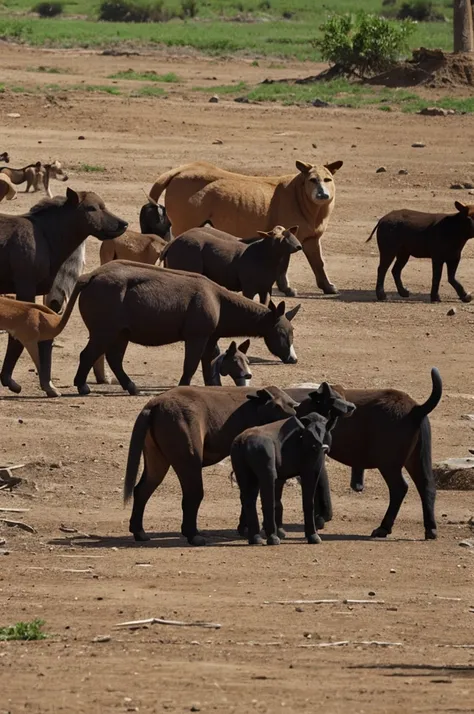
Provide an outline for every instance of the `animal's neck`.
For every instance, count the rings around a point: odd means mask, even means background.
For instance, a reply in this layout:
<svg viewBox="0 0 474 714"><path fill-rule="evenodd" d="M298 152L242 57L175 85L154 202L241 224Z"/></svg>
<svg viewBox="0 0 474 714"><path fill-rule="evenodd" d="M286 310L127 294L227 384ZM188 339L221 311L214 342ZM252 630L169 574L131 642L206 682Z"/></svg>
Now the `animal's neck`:
<svg viewBox="0 0 474 714"><path fill-rule="evenodd" d="M245 252L250 259L265 265L278 263L280 261L282 252L272 241L262 238L262 240L251 244L247 247Z"/></svg>
<svg viewBox="0 0 474 714"><path fill-rule="evenodd" d="M221 296L220 316L216 332L216 336L221 337L231 337L246 336L250 337L263 336L266 330L266 325L270 311L268 308L247 298L229 291L225 291Z"/></svg>
<svg viewBox="0 0 474 714"><path fill-rule="evenodd" d="M64 209L59 209L55 215L54 230L43 230L50 247L51 265L51 273L55 274L59 268L64 262L79 246L87 237L89 233L83 229L81 225L72 221L70 216Z"/></svg>

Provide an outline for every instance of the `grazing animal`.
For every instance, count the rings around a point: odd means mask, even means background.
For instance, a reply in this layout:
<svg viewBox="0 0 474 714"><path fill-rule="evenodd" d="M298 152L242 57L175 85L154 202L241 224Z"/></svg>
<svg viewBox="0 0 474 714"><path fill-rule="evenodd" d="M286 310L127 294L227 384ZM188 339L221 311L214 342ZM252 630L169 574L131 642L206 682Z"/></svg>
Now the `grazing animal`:
<svg viewBox="0 0 474 714"><path fill-rule="evenodd" d="M154 234L168 241L171 239L171 223L167 215L165 207L158 203L149 199L148 203L144 204L141 209L139 217L140 225L140 229L143 234Z"/></svg>
<svg viewBox="0 0 474 714"><path fill-rule="evenodd" d="M62 331L68 322L72 309L72 305L66 309L61 318L52 310L44 305L22 301L0 296L0 330L6 331L26 348L32 359L38 371L41 389L50 397L59 397L60 393L51 382L51 351L48 346Z"/></svg>
<svg viewBox="0 0 474 714"><path fill-rule="evenodd" d="M44 296L43 303L55 312L59 314L69 300L78 278L84 271L86 259L86 243L84 240L78 247L64 262L60 267L55 278L51 289L48 294ZM104 241L105 244L110 241Z"/></svg>
<svg viewBox="0 0 474 714"><path fill-rule="evenodd" d="M7 175L0 174L0 202L6 198L6 200L11 200L17 198L17 192L11 181Z"/></svg>
<svg viewBox="0 0 474 714"><path fill-rule="evenodd" d="M87 376L94 363L103 354L121 386L131 394L137 394L137 388L123 368L123 357L129 342L150 346L170 344L185 340L185 358L180 384L189 384L202 359L205 384L213 383L209 364L216 354L218 340L223 337L248 336L263 337L269 350L286 363L296 363L297 359L293 344L293 330L291 321L300 309L299 305L285 313L285 304L263 306L227 290L200 275L145 265L128 261L112 261L79 278L70 301L74 301L80 293L79 303L80 311L89 332L89 342L81 354L79 367L74 382L80 394L88 394Z"/></svg>
<svg viewBox="0 0 474 714"><path fill-rule="evenodd" d="M0 155L0 161L7 163L9 163L10 162L10 158L8 153L6 152L2 152Z"/></svg>
<svg viewBox="0 0 474 714"><path fill-rule="evenodd" d="M247 428L295 415L295 402L279 388L270 386L264 389L257 390L240 387L179 387L171 389L151 399L141 410L134 424L129 448L124 489L125 503L133 495L133 506L129 529L136 541L150 540L143 528L143 516L146 505L150 497L163 480L171 465L177 475L181 486L183 518L181 531L191 545L205 545L205 539L197 530L197 515L203 496L202 468L217 463L229 455L233 439ZM144 457L144 469L139 482L135 487L142 453Z"/></svg>
<svg viewBox="0 0 474 714"><path fill-rule="evenodd" d="M315 499L317 484L324 466L325 454L330 448L332 430L340 416L350 416L355 409L354 405L340 398L327 383L323 383L318 390L324 401L323 408L325 416L315 412L301 418L293 417L286 420L248 429L237 436L232 445L231 456L234 472L240 488L242 506L247 522L249 544L262 544L257 511L257 498L260 490L265 531L268 545L280 545L280 539L277 531L275 491L276 481L285 482L288 478L300 476L302 489L305 535L310 544L321 543L315 524Z"/></svg>
<svg viewBox="0 0 474 714"><path fill-rule="evenodd" d="M392 273L399 295L406 298L411 294L402 283L401 274L410 256L421 258L430 258L432 262L431 302L440 302L439 287L444 264L447 268L448 281L463 302L470 302L472 298L456 278L456 273L465 244L474 236L474 205L467 205L455 200L456 214L436 214L420 212L408 209L393 211L381 218L366 241L369 242L376 231L380 256L380 260L377 274L376 295L378 300L386 300L384 282L387 271L395 258Z"/></svg>
<svg viewBox="0 0 474 714"><path fill-rule="evenodd" d="M18 168L4 167L0 168L0 172L6 175L14 185L19 185L26 182L27 186L24 192L28 192L31 186L35 189L38 173L41 169L41 163L39 161L33 164L30 164L22 168Z"/></svg>
<svg viewBox="0 0 474 714"><path fill-rule="evenodd" d="M232 341L228 348L213 359L211 363L212 381L214 385L221 386L220 376L228 376L232 378L236 386L248 387L252 374L247 356L246 355L250 345L250 340L247 339L238 346L235 341Z"/></svg>
<svg viewBox="0 0 474 714"><path fill-rule="evenodd" d="M175 237L209 220L215 228L242 238L251 238L258 231L269 231L275 225L299 225L299 241L315 275L317 285L326 293L336 293L336 289L327 276L322 255L320 240L327 227L335 200L335 184L332 176L344 165L341 160L322 166L296 161L297 174L275 177L243 175L226 171L206 162L197 162L181 166L162 174L150 190L150 198L156 202L166 188L165 204ZM291 297L295 295L288 282L285 268L277 280L278 288Z"/></svg>
<svg viewBox="0 0 474 714"><path fill-rule="evenodd" d="M30 209L29 213L16 216L0 214L0 293L14 293L19 300L34 302L36 295L45 295L50 291L59 268L75 249L91 234L101 241L121 235L127 227L127 223L107 210L101 198L93 192L76 192L68 187L66 196L43 200ZM23 350L21 343L10 337L0 376L1 383L18 394L22 389L12 378L14 367ZM47 351L52 349L52 342L48 341Z"/></svg>
<svg viewBox="0 0 474 714"><path fill-rule="evenodd" d="M121 259L154 265L160 257L163 249L168 243L165 239L154 234L145 234L130 230L127 230L123 235L115 239L102 242L100 249L100 261L101 265L114 260Z"/></svg>
<svg viewBox="0 0 474 714"><path fill-rule="evenodd" d="M429 540L438 537L434 510L436 489L432 468L431 429L428 416L438 404L442 395L442 381L437 369L433 368L431 372L432 392L426 401L421 405L404 392L392 389L346 389L338 385L332 386L343 398L353 403L356 409L352 418L339 420L332 434L331 458L352 467L352 487L359 490L363 483L363 471L369 468L379 470L389 489L389 505L380 525L372 533L372 537L384 538L392 532L393 525L408 489L401 468L406 468L418 491L422 505L425 539ZM316 410L311 395L311 389L287 389L287 393L300 404L296 411L299 417ZM330 502L328 478L324 471L318 486L318 497ZM277 504L282 496L277 493Z"/></svg>
<svg viewBox="0 0 474 714"><path fill-rule="evenodd" d="M272 293L272 286L280 272L282 263L287 267L290 255L303 248L296 237L298 226L287 229L277 226L268 232L258 231L257 238L246 243L226 234L223 239L222 232L210 227L191 229L167 244L160 257L166 267L202 274L230 290L242 292L244 296L253 299L257 293L261 303L267 304Z"/></svg>
<svg viewBox="0 0 474 714"><path fill-rule="evenodd" d="M34 190L39 191L42 185L47 195L51 198L53 197L50 187L50 180L53 179L59 180L64 182L68 180L68 176L64 171L61 164L58 160L56 160L49 164L45 164L37 169L35 177ZM26 188L27 192L29 187Z"/></svg>

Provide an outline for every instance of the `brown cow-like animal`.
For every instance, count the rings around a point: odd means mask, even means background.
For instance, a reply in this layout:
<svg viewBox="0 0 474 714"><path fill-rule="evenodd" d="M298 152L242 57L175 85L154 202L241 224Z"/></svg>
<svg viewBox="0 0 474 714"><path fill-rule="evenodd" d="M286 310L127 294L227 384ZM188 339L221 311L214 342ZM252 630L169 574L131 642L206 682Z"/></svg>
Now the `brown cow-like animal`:
<svg viewBox="0 0 474 714"><path fill-rule="evenodd" d="M143 516L146 505L150 497L163 480L171 465L177 474L183 494L182 502L183 518L181 531L191 545L205 545L205 538L199 534L197 527L197 515L203 496L202 468L219 462L229 454L234 438L247 428L279 420L295 414L295 401L275 386L259 390L237 387L177 387L151 399L139 413L131 435L124 488L124 498L126 502L133 495L133 507L129 528L136 541L150 540L143 528ZM142 452L144 456L144 470L139 483L135 486Z"/></svg>
<svg viewBox="0 0 474 714"><path fill-rule="evenodd" d="M269 231L276 225L290 226L299 225L299 239L316 278L317 285L326 293L336 293L336 289L327 276L322 255L320 240L328 224L335 200L335 184L332 176L344 165L341 160L321 167L297 160L296 167L299 173L285 176L248 176L227 171L205 162L197 162L181 166L158 177L150 192L152 200L157 201L166 188L165 204L175 237L208 221L216 228L242 238L251 238L258 231ZM288 295L296 295L287 282L286 267L277 280L278 288Z"/></svg>
<svg viewBox="0 0 474 714"><path fill-rule="evenodd" d="M155 234L144 234L127 229L120 237L110 240L105 241L101 244L100 251L100 264L102 265L113 260L127 260L154 265L160 257L163 249L169 242Z"/></svg>
<svg viewBox="0 0 474 714"><path fill-rule="evenodd" d="M121 235L127 227L127 223L107 210L102 199L93 192L76 192L68 187L66 197L56 197L52 199L45 199L30 209L29 213L16 216L0 214L0 294L15 293L18 299L34 303L36 295L43 295L49 292L60 267L76 248L91 234L101 241ZM0 377L1 383L17 394L22 388L11 378L14 368L23 350L23 345L10 337ZM52 343L49 339L45 349L49 354L49 363ZM49 383L51 374L46 378Z"/></svg>
<svg viewBox="0 0 474 714"><path fill-rule="evenodd" d="M261 303L267 304L272 293L272 286L280 273L282 264L287 265L291 254L301 250L302 246L297 239L298 225L288 229L277 225L269 232L258 232L256 238L245 242L211 227L191 229L169 243L162 253L161 258L166 267L202 274L230 290L242 292L244 296L253 299L257 293Z"/></svg>

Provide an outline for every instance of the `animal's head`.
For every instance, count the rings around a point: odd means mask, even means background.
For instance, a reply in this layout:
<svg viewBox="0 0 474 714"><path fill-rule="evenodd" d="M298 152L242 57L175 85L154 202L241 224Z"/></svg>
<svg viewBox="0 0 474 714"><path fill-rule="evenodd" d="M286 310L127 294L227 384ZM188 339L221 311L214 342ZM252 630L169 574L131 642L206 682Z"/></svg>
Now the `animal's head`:
<svg viewBox="0 0 474 714"><path fill-rule="evenodd" d="M11 162L10 161L10 158L8 153L6 152L4 152L0 154L0 161L7 163Z"/></svg>
<svg viewBox="0 0 474 714"><path fill-rule="evenodd" d="M315 451L323 450L324 452L328 452L330 447L330 436L328 433L328 420L316 412L312 412L306 416L301 418L300 422L303 430L302 433L302 441L304 446Z"/></svg>
<svg viewBox="0 0 474 714"><path fill-rule="evenodd" d="M238 346L233 340L226 351L214 359L211 365L212 368L217 370L221 376L230 376L234 381L237 386L248 386L252 375L248 359L246 354L250 345L250 340L248 339Z"/></svg>
<svg viewBox="0 0 474 714"><path fill-rule="evenodd" d="M296 167L303 177L304 181L304 190L309 200L316 205L323 205L332 202L335 196L335 185L333 177L336 172L343 166L343 161L338 161L328 164L320 166L316 166L305 162L297 161Z"/></svg>
<svg viewBox="0 0 474 714"><path fill-rule="evenodd" d="M463 233L465 238L470 238L474 237L474 205L464 204L458 201L455 201L455 206L457 210L461 215L465 222Z"/></svg>
<svg viewBox="0 0 474 714"><path fill-rule="evenodd" d="M168 241L171 239L171 223L167 215L165 207L152 199L152 198L148 196L148 203L142 207L140 215L146 214L147 230L142 232L151 232L163 238Z"/></svg>
<svg viewBox="0 0 474 714"><path fill-rule="evenodd" d="M128 226L128 223L110 212L105 206L104 201L95 192L77 192L68 187L66 193L66 200L64 206L74 212L76 222L91 235L101 240L111 239L122 235Z"/></svg>
<svg viewBox="0 0 474 714"><path fill-rule="evenodd" d="M64 171L61 164L57 159L50 164L46 164L45 167L49 171L50 177L59 180L64 181L68 181L68 176Z"/></svg>
<svg viewBox="0 0 474 714"><path fill-rule="evenodd" d="M277 306L270 300L268 320L268 327L264 336L265 343L270 352L281 359L286 364L293 364L297 363L297 356L293 344L293 328L291 323L301 307L301 303L285 313L285 302L283 301Z"/></svg>
<svg viewBox="0 0 474 714"><path fill-rule="evenodd" d="M355 405L348 401L337 391L330 386L327 382L323 382L318 389L309 393L308 398L303 401L299 406L297 415L301 416L311 412L315 412L329 419L336 419L339 417L344 417L351 416L355 409Z"/></svg>
<svg viewBox="0 0 474 714"><path fill-rule="evenodd" d="M296 225L286 230L283 226L275 226L270 232L258 231L258 235L269 241L271 241L274 246L287 254L292 254L302 249L302 246L296 237L300 226Z"/></svg>
<svg viewBox="0 0 474 714"><path fill-rule="evenodd" d="M271 386L259 390L254 394L247 395L247 399L251 401L257 410L258 417L260 424L265 424L285 419L296 414L295 408L298 404L283 391L276 387Z"/></svg>

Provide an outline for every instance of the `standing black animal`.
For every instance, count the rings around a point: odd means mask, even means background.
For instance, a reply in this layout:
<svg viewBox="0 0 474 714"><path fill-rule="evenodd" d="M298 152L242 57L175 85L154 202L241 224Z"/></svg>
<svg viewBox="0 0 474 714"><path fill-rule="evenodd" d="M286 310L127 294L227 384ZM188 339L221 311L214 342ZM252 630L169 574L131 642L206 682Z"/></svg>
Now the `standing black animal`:
<svg viewBox="0 0 474 714"><path fill-rule="evenodd" d="M421 258L430 258L432 262L432 275L431 302L440 302L439 289L444 263L447 267L448 281L455 290L459 298L464 302L471 302L471 296L456 278L456 273L460 260L462 251L467 241L474 236L474 205L467 205L455 200L456 214L432 214L407 209L392 211L380 219L367 240L370 241L376 231L380 257L377 276L376 295L378 300L386 300L384 282L387 271L395 258L395 263L392 269L392 273L399 295L405 298L411 295L402 283L401 274L410 256Z"/></svg>
<svg viewBox="0 0 474 714"><path fill-rule="evenodd" d="M150 200L141 207L139 218L141 234L155 234L168 241L171 239L171 223L167 216L166 210L164 206L153 201Z"/></svg>
<svg viewBox="0 0 474 714"><path fill-rule="evenodd" d="M295 417L265 425L248 429L235 438L231 451L232 464L241 492L241 502L247 520L249 544L262 544L257 512L257 498L260 489L265 530L268 545L280 545L280 539L277 532L275 485L297 475L301 477L305 533L309 544L321 543L315 524L315 498L318 481L324 466L325 453L330 449L332 430L339 416L348 416L355 410L354 405L341 398L327 383L323 383L318 391L323 401L323 410L328 413L324 416L315 412L299 419Z"/></svg>

